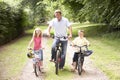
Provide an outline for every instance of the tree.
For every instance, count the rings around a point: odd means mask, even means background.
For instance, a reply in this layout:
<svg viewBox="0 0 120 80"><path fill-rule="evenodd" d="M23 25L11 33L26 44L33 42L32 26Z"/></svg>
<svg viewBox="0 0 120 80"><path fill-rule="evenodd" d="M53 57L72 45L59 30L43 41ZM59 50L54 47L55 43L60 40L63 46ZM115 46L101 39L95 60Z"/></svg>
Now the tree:
<svg viewBox="0 0 120 80"><path fill-rule="evenodd" d="M91 22L100 23L104 23L112 27L113 28L120 28L120 11L119 13L120 9L120 0L66 0L68 1L64 0L64 3L68 3L64 5L69 6L70 6L69 8L74 12L71 14L76 16L75 18L81 22L87 21L87 20Z"/></svg>

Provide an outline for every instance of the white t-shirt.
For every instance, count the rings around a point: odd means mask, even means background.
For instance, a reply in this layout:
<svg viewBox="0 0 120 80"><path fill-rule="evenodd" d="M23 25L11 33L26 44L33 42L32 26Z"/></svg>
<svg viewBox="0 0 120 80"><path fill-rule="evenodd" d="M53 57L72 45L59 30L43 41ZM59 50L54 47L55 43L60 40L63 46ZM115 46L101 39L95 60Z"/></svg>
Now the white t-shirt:
<svg viewBox="0 0 120 80"><path fill-rule="evenodd" d="M70 23L67 18L62 17L62 18L59 22L57 18L55 18L52 20L50 22L49 26L53 28L54 28L54 35L58 37L68 36L67 35L67 28L70 27L71 24Z"/></svg>

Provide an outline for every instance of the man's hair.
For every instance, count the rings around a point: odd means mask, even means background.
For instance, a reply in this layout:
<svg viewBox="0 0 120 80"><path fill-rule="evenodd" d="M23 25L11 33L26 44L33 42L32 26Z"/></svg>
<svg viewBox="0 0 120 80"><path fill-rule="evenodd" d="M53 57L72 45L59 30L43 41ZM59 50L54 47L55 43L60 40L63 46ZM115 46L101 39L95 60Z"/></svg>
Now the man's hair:
<svg viewBox="0 0 120 80"><path fill-rule="evenodd" d="M57 13L58 13L62 14L61 10L55 10L54 14Z"/></svg>
<svg viewBox="0 0 120 80"><path fill-rule="evenodd" d="M78 30L78 32L83 32L84 34L84 30Z"/></svg>

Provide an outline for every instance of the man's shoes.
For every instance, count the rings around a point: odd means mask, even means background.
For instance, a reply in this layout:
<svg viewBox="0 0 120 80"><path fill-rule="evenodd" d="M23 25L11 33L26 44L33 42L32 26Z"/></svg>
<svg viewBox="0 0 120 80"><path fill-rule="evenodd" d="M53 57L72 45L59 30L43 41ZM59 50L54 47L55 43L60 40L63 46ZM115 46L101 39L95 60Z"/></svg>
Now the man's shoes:
<svg viewBox="0 0 120 80"><path fill-rule="evenodd" d="M52 60L48 60L51 62L57 63L55 62L57 61Z"/></svg>
<svg viewBox="0 0 120 80"><path fill-rule="evenodd" d="M53 62L55 61L51 59L51 60L48 61Z"/></svg>
<svg viewBox="0 0 120 80"><path fill-rule="evenodd" d="M59 68L62 72L64 69L63 67L59 67Z"/></svg>

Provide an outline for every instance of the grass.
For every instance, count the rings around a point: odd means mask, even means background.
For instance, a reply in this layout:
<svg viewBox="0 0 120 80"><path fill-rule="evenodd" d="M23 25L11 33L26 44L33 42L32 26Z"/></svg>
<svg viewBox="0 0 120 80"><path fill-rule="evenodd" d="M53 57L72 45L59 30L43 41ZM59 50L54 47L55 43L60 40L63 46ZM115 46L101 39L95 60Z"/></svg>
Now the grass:
<svg viewBox="0 0 120 80"><path fill-rule="evenodd" d="M110 79L111 80L119 80L120 78L120 58L120 42L120 32L116 32L108 33L103 30L103 26L106 30L108 28L103 25L102 26L95 24L74 24L73 27L73 36L75 37L77 34L77 30L79 29L83 29L85 30L85 34L88 39L89 40L91 44L90 49L92 49L94 52L92 56L91 54L91 58L94 64L104 72ZM3 46L1 46L0 51L0 79L2 80L1 77L3 77L3 79L9 79L16 76L20 74L20 73L27 61L27 59L26 55L28 42L29 42L32 36L32 34L33 30L27 30L26 33L28 33L24 36L9 43ZM47 71L45 79L48 80L56 79L59 80L68 80L72 78L73 78L73 74L69 72L70 68L68 64L66 64L65 69L64 71L60 71L60 75L59 76L55 75L54 70L54 64L52 64L48 62L48 71ZM52 40L51 40L46 44L50 47ZM43 30L46 29L46 26L41 26L42 31Z"/></svg>
<svg viewBox="0 0 120 80"><path fill-rule="evenodd" d="M89 38L90 41L92 45L91 47L94 51L94 55L92 55L92 59L95 65L96 65L101 69L109 76L110 80L119 80L120 78L120 74L119 76L120 72L120 67L119 69L120 63L120 45L119 47L120 43L119 44L120 40L120 39L116 39L114 40L107 38L109 39L103 38Z"/></svg>

